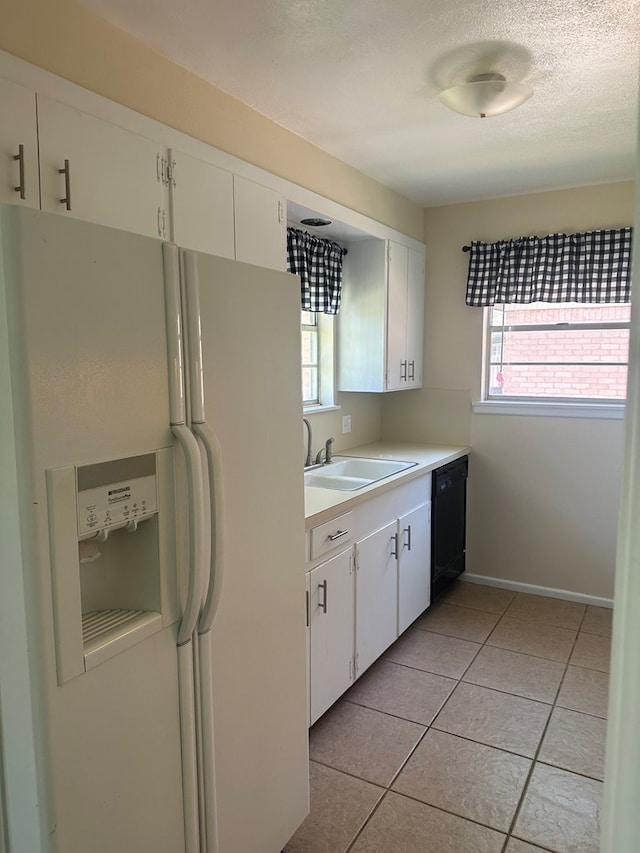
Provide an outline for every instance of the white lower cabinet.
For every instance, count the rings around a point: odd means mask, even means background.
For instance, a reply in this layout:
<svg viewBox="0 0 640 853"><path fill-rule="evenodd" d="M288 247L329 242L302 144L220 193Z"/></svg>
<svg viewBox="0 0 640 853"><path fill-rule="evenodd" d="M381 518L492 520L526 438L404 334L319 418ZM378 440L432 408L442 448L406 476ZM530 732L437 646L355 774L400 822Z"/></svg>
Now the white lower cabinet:
<svg viewBox="0 0 640 853"><path fill-rule="evenodd" d="M430 587L431 505L428 501L398 519L398 634L404 632L409 626L430 605Z"/></svg>
<svg viewBox="0 0 640 853"><path fill-rule="evenodd" d="M310 724L314 723L429 605L431 572L430 555L430 515L431 475L427 474L354 506L348 513L338 513L308 531L307 600L309 663Z"/></svg>
<svg viewBox="0 0 640 853"><path fill-rule="evenodd" d="M356 564L356 675L363 673L397 638L397 524L395 520L360 540L355 544Z"/></svg>
<svg viewBox="0 0 640 853"><path fill-rule="evenodd" d="M310 649L310 671L315 674L310 683L310 723L315 722L339 697L350 685L354 678L354 600L353 553L351 547L316 567L308 574L308 613Z"/></svg>

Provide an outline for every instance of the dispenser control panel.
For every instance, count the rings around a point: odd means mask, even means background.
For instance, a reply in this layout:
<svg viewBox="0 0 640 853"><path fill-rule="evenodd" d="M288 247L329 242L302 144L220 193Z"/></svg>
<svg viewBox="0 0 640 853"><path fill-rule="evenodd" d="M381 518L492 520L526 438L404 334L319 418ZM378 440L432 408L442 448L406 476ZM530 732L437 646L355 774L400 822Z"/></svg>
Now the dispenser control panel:
<svg viewBox="0 0 640 853"><path fill-rule="evenodd" d="M157 511L156 462L155 453L84 466L77 468L77 499L78 533L80 538L86 538L104 529L114 529L154 515Z"/></svg>

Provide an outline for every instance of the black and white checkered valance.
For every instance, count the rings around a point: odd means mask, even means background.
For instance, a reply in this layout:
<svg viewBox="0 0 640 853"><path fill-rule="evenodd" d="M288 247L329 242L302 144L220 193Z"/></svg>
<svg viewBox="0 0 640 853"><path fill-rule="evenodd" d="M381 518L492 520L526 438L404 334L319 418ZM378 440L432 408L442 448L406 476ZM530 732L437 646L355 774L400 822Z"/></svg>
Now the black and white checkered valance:
<svg viewBox="0 0 640 853"><path fill-rule="evenodd" d="M287 267L290 272L299 275L301 280L301 310L319 312L327 314L338 314L341 296L343 251L341 247L333 241L321 239L301 230L289 227L287 231Z"/></svg>
<svg viewBox="0 0 640 853"><path fill-rule="evenodd" d="M475 242L471 243L466 302L469 306L490 306L496 304L541 302L617 303L630 301L632 227L618 229L600 230L569 235L563 234L552 234L542 238L533 236L491 243Z"/></svg>

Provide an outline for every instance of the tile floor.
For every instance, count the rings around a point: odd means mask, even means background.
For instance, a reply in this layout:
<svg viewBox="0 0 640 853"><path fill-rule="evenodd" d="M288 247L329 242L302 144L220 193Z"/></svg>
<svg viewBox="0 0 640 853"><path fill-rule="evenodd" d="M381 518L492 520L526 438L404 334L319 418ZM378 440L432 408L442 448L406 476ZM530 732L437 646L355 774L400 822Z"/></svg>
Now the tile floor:
<svg viewBox="0 0 640 853"><path fill-rule="evenodd" d="M310 730L311 813L284 850L290 853L597 853L607 705L611 610L460 582L456 583L436 606L430 608Z"/></svg>

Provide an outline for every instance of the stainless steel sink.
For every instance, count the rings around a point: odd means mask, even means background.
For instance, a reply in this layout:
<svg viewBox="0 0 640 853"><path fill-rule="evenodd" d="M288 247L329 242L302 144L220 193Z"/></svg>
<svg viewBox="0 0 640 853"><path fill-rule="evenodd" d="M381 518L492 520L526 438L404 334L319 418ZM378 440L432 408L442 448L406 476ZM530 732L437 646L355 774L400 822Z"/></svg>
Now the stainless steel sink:
<svg viewBox="0 0 640 853"><path fill-rule="evenodd" d="M305 486L338 490L356 490L414 466L417 462L412 462L389 459L354 457L344 457L336 456L331 463L305 472L304 477Z"/></svg>

